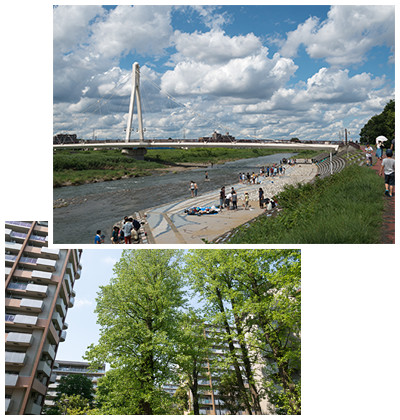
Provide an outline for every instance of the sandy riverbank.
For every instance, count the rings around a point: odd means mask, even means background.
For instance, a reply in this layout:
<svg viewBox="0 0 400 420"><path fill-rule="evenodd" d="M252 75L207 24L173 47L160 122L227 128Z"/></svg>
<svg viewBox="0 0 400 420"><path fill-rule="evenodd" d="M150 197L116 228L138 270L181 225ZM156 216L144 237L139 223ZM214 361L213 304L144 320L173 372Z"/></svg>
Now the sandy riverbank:
<svg viewBox="0 0 400 420"><path fill-rule="evenodd" d="M203 207L219 205L219 189L196 197L148 209L132 215L134 217L140 217L144 223L143 227L147 234L147 242L157 244L200 244L206 242L210 242L229 231L261 215L266 213L265 209L260 209L258 203L258 188L263 188L264 196L270 198L282 191L286 185L310 182L317 175L317 167L313 164L301 164L286 167L285 175L273 177L259 177L260 184L246 184L238 183L233 185L225 186L228 192L233 186L238 195L238 210L224 210L216 214L199 216L186 214L184 210L194 206ZM247 211L244 207L244 192L249 192L251 208Z"/></svg>

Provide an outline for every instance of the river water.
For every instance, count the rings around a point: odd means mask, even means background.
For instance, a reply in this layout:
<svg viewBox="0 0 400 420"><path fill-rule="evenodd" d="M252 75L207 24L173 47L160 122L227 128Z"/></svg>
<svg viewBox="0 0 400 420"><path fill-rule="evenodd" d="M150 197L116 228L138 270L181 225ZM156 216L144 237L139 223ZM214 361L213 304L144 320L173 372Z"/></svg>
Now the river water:
<svg viewBox="0 0 400 420"><path fill-rule="evenodd" d="M54 209L53 218L53 239L55 244L93 244L96 230L101 229L106 236L105 242L110 243L111 228L115 222L137 211L190 197L190 184L192 180L198 184L199 193L216 190L216 202L219 198L218 192L222 185L228 187L238 182L238 176L240 172L257 172L261 166L279 162L283 158L289 158L294 154L286 153L248 159L244 159L217 165L211 167L166 174L124 179L83 185L57 188L53 190L53 200L65 199L70 205ZM210 182L205 182L205 169L209 173Z"/></svg>

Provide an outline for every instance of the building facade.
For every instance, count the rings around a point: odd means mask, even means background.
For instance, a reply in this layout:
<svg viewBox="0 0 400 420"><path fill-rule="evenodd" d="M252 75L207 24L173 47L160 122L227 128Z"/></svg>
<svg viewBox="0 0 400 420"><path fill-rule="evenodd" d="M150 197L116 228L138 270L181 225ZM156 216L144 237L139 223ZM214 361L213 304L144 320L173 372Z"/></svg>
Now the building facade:
<svg viewBox="0 0 400 420"><path fill-rule="evenodd" d="M65 340L68 326L65 321L68 309L73 306L75 297L74 282L79 279L82 268L80 264L81 250L61 250L48 248L48 222L31 222L8 221L5 225L5 414L40 414L49 384L56 376L51 374L54 364L59 343Z"/></svg>
<svg viewBox="0 0 400 420"><path fill-rule="evenodd" d="M50 406L54 405L54 400L56 396L57 392L57 388L60 381L61 377L66 376L80 374L88 377L92 382L95 390L97 386L97 382L99 378L105 375L105 370L106 368L105 363L100 369L93 371L89 369L89 363L85 362L69 361L62 361L56 360L53 366L52 374L55 376L55 382L50 383L47 393L45 401L45 406Z"/></svg>

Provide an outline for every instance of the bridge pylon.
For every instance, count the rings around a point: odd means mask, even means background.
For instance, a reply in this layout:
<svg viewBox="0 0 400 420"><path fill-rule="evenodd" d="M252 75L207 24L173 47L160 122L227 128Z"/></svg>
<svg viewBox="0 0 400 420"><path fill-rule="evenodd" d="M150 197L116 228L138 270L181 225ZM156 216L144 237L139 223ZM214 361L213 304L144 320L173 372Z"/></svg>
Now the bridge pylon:
<svg viewBox="0 0 400 420"><path fill-rule="evenodd" d="M135 100L136 100L137 114L138 119L139 139L140 146L136 149L131 148L127 147L122 150L122 153L130 155L137 159L143 160L145 155L147 151L145 147L146 143L144 141L144 133L142 117L141 97L140 92L140 72L139 65L136 61L132 67L132 89L131 93L129 111L127 124L126 133L125 143L129 143L132 129L132 121L133 117Z"/></svg>

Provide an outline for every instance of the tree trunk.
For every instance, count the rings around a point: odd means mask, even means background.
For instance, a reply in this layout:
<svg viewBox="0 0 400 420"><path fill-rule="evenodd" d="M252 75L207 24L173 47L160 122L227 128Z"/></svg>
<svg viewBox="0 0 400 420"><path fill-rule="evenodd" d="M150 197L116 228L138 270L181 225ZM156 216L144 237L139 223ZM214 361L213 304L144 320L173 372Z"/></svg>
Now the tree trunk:
<svg viewBox="0 0 400 420"><path fill-rule="evenodd" d="M225 329L229 337L228 341L229 351L233 359L233 363L239 388L241 392L248 414L253 415L252 411L251 406L248 400L248 396L243 380L239 365L238 363L234 345L231 336L231 330L228 322L226 316L221 294L219 288L216 288L216 292L218 299L218 304L221 312L224 316L224 323Z"/></svg>

